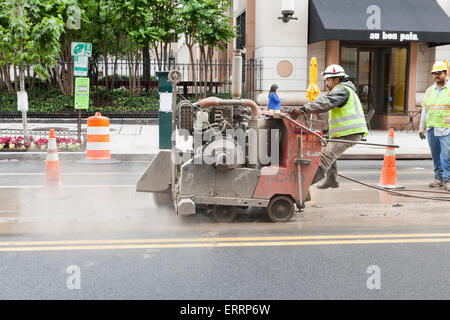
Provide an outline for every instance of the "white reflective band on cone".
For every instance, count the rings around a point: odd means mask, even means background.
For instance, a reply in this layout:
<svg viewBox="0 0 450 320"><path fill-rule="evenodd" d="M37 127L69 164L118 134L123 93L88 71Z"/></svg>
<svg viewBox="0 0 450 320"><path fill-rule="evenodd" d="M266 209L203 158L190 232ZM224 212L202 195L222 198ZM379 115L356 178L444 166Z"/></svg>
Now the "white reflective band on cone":
<svg viewBox="0 0 450 320"><path fill-rule="evenodd" d="M47 156L47 161L59 161L59 158L57 153L48 153Z"/></svg>
<svg viewBox="0 0 450 320"><path fill-rule="evenodd" d="M50 150L56 150L57 148L56 139L54 138L50 138L48 141L47 149Z"/></svg>

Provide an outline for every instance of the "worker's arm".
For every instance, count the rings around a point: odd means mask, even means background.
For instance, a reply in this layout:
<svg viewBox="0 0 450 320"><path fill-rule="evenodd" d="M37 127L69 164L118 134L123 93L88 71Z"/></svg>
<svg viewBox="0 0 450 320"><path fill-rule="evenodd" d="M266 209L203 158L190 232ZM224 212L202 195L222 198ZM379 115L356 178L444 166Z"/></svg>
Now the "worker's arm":
<svg viewBox="0 0 450 320"><path fill-rule="evenodd" d="M421 117L420 120L419 131L419 135L422 140L425 139L426 139L426 133L425 135L426 129L426 116L427 112L425 107L422 107Z"/></svg>
<svg viewBox="0 0 450 320"><path fill-rule="evenodd" d="M426 114L427 114L426 108L422 107L420 122L419 128L421 129L425 129L426 118Z"/></svg>
<svg viewBox="0 0 450 320"><path fill-rule="evenodd" d="M340 87L335 88L325 96L317 98L317 99L304 105L304 108L307 112L315 114L320 113L324 113L336 107L340 107L344 106L347 102L349 98L349 93L347 89Z"/></svg>

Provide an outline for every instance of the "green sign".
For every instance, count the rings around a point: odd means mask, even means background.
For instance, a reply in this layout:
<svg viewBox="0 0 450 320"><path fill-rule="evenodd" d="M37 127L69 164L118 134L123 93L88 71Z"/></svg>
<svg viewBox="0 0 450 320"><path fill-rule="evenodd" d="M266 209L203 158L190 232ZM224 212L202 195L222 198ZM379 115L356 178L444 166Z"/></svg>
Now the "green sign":
<svg viewBox="0 0 450 320"><path fill-rule="evenodd" d="M88 71L88 57L86 56L75 56L74 59L74 76L76 76L87 77Z"/></svg>
<svg viewBox="0 0 450 320"><path fill-rule="evenodd" d="M90 43L86 43L72 42L71 45L71 55L74 56L86 56L91 57L92 55L92 44Z"/></svg>
<svg viewBox="0 0 450 320"><path fill-rule="evenodd" d="M75 109L88 109L89 107L89 89L90 79L88 78L83 78L79 77L75 79Z"/></svg>

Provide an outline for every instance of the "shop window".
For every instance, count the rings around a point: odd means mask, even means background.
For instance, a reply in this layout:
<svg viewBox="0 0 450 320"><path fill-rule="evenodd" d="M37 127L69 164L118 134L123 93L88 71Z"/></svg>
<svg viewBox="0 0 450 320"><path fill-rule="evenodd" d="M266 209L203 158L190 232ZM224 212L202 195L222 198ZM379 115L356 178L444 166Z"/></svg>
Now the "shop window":
<svg viewBox="0 0 450 320"><path fill-rule="evenodd" d="M341 64L349 76L350 81L354 83L365 113L372 109L379 114L404 114L406 111L407 97L406 99L407 87L408 49L404 47L380 45L376 46L349 44L343 44L341 48Z"/></svg>
<svg viewBox="0 0 450 320"><path fill-rule="evenodd" d="M389 112L398 113L405 113L406 95L406 86L407 64L407 48L393 48L391 57L392 61L391 65L392 65L392 90L391 94L392 98L392 110L389 110Z"/></svg>

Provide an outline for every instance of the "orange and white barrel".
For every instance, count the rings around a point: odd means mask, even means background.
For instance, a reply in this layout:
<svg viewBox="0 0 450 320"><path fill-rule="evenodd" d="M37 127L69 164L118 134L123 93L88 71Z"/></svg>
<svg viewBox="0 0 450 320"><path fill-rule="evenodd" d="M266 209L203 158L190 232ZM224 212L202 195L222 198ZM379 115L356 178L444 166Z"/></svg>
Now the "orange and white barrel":
<svg viewBox="0 0 450 320"><path fill-rule="evenodd" d="M109 124L110 122L108 117L101 116L100 112L96 112L94 116L87 118L87 133L86 156L86 160L107 160L111 159L110 146L110 133Z"/></svg>

